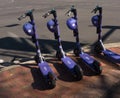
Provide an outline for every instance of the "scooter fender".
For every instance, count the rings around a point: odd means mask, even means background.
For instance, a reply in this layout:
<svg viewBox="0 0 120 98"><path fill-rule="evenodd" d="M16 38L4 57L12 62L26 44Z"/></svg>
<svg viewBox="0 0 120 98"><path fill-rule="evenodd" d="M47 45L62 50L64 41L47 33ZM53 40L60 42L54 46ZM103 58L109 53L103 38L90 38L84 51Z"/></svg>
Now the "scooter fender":
<svg viewBox="0 0 120 98"><path fill-rule="evenodd" d="M107 49L103 51L103 53L106 57L114 62L119 63L120 63L120 54L114 53L114 52Z"/></svg>

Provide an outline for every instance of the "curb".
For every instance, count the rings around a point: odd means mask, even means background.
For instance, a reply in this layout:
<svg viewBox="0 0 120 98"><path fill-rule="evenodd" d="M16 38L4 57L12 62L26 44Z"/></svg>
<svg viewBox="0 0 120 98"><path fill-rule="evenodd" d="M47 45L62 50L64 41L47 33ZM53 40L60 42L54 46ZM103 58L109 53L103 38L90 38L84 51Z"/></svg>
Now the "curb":
<svg viewBox="0 0 120 98"><path fill-rule="evenodd" d="M13 68L20 66L20 64L28 64L35 63L35 61L33 60L26 61L22 60L25 62L16 61L12 62L15 64L12 64L7 67L5 67L1 65L0 66L1 67L0 72ZM120 42L116 42L118 43L112 43L104 44L105 48L109 48L114 47L112 48L116 47L120 47ZM53 54L41 54L45 57L47 57L45 59L47 60L53 58L51 59L55 58L55 52L51 53ZM90 52L92 47L92 46L87 45L81 48L86 52ZM69 56L70 55L74 52L71 50L66 52ZM33 58L32 56L31 58ZM2 68L3 67L5 68Z"/></svg>

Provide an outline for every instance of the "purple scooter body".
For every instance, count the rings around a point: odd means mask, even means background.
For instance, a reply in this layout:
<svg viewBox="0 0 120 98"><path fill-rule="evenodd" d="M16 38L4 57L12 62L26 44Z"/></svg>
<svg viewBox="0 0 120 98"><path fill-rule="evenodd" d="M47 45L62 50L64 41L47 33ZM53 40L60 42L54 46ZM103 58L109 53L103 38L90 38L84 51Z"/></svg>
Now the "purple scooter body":
<svg viewBox="0 0 120 98"><path fill-rule="evenodd" d="M51 14L53 15L54 19L48 21L47 24L48 29L52 32L53 32L54 36L57 41L58 45L57 44L58 48L58 49L56 53L56 57L60 60L62 61L62 62L68 70L72 73L73 77L77 80L81 80L83 76L83 73L80 67L80 66L77 65L70 57L66 56L61 43L60 33L59 24L57 18L57 14L55 9L51 9L53 10L49 11L45 14L42 16L45 18Z"/></svg>
<svg viewBox="0 0 120 98"><path fill-rule="evenodd" d="M97 74L101 74L102 70L99 62L92 57L86 53L82 51L81 46L79 40L79 33L78 29L77 16L77 11L74 7L73 5L72 8L65 14L68 14L69 17L71 13L73 13L73 17L70 17L66 22L67 25L69 29L73 31L74 36L76 39L76 43L75 47L74 52L75 55L80 57L80 58L83 62L85 65L86 65Z"/></svg>
<svg viewBox="0 0 120 98"><path fill-rule="evenodd" d="M112 51L105 48L102 41L102 35L101 37L102 29L102 7L97 6L93 11L95 14L98 10L99 14L94 16L93 16L91 20L94 26L96 26L96 28L97 32L96 32L98 35L98 41L95 46L94 49L94 51L98 54L103 53L103 54L108 60L113 62L114 63L120 63L120 54L118 54Z"/></svg>
<svg viewBox="0 0 120 98"><path fill-rule="evenodd" d="M32 40L35 45L36 49L36 53L35 60L37 63L39 67L40 71L41 72L44 79L45 79L45 83L46 83L48 88L54 88L56 85L56 77L49 65L43 58L41 54L39 43L37 34L36 33L36 29L34 20L33 13L34 9L32 10L31 10L27 12L18 18L20 20L21 20L26 17L28 16L30 18L30 22L28 22L23 25L23 29L26 34L32 37Z"/></svg>
<svg viewBox="0 0 120 98"><path fill-rule="evenodd" d="M93 67L94 60L91 56L86 53L80 53L79 55L81 59L82 57L82 61L83 59L85 63L92 67Z"/></svg>

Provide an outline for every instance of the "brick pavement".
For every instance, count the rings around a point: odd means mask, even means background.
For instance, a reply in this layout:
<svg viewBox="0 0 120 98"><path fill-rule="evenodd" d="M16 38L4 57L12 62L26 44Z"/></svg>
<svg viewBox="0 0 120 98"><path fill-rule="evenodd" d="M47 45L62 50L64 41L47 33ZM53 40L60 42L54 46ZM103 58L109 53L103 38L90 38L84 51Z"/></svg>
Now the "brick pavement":
<svg viewBox="0 0 120 98"><path fill-rule="evenodd" d="M83 79L80 81L73 81L72 77L68 74L67 73L65 69L60 65L62 63L60 62L59 62L55 59L48 60L48 63L49 61L51 67L57 76L58 78L56 86L54 89L46 89L46 88L41 77L41 75L38 68L33 61L33 63L20 64L20 66L12 67L12 68L5 70L0 72L0 98L120 98L120 69L119 71L120 65L118 64L114 64L101 58L97 57L95 58L102 62L101 63L103 68L103 70L102 74L98 76L90 75L84 75ZM120 47L116 47L112 48L108 48L118 53L120 53ZM73 59L77 59L74 57L73 55Z"/></svg>

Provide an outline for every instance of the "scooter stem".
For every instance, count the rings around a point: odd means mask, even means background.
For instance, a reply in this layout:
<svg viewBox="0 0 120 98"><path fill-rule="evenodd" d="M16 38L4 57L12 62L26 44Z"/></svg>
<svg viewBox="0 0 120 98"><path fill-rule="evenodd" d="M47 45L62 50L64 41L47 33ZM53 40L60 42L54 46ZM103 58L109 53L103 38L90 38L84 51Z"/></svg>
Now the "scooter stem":
<svg viewBox="0 0 120 98"><path fill-rule="evenodd" d="M76 21L77 28L74 30L73 29L73 34L75 38L76 36L76 45L80 52L81 54L82 52L82 51L80 47L82 46L80 46L79 37L78 25L78 21ZM68 14L70 16L71 13L73 13L73 18L77 20L77 10L73 5L70 10L65 14Z"/></svg>

